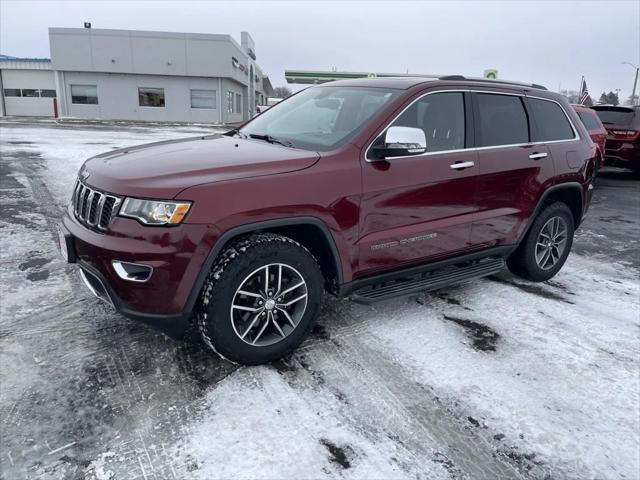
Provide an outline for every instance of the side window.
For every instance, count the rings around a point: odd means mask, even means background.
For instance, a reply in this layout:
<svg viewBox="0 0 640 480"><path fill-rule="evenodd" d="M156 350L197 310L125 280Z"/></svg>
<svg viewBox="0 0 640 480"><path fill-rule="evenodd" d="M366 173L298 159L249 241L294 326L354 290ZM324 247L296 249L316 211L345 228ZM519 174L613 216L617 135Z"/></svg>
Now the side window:
<svg viewBox="0 0 640 480"><path fill-rule="evenodd" d="M478 128L480 136L480 146L494 146L520 144L529 142L529 122L521 97L512 95L487 94L477 93L479 123Z"/></svg>
<svg viewBox="0 0 640 480"><path fill-rule="evenodd" d="M552 101L533 98L529 98L528 100L537 128L537 134L534 138L534 141L545 141L568 140L573 139L575 135L566 115L560 105Z"/></svg>
<svg viewBox="0 0 640 480"><path fill-rule="evenodd" d="M427 144L427 152L435 152L460 149L465 148L465 111L463 93L459 92L436 93L425 96L414 102L391 126L407 126L424 130Z"/></svg>
<svg viewBox="0 0 640 480"><path fill-rule="evenodd" d="M98 104L97 87L96 85L70 85L72 100L72 104Z"/></svg>
<svg viewBox="0 0 640 480"><path fill-rule="evenodd" d="M139 97L139 106L144 107L165 107L165 99L164 88L160 88L138 87Z"/></svg>

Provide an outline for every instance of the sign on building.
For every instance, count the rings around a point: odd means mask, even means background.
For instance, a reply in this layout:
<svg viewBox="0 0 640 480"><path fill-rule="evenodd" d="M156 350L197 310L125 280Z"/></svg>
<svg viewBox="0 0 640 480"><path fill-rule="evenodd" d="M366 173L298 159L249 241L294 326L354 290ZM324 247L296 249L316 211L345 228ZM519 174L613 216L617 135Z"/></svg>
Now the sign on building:
<svg viewBox="0 0 640 480"><path fill-rule="evenodd" d="M493 80L497 79L498 75L498 70L494 69L486 69L488 70L484 70L484 78Z"/></svg>

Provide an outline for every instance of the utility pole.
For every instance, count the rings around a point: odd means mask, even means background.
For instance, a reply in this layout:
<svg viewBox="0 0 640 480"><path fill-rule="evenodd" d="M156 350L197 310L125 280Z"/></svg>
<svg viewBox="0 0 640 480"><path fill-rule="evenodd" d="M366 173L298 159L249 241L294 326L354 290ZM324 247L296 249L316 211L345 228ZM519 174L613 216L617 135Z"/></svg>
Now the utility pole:
<svg viewBox="0 0 640 480"><path fill-rule="evenodd" d="M634 83L631 96L631 99L632 105L635 100L635 96L636 88L638 80L638 76L640 68L637 66L629 62L622 62L622 64L626 64L632 66L635 70L635 76Z"/></svg>

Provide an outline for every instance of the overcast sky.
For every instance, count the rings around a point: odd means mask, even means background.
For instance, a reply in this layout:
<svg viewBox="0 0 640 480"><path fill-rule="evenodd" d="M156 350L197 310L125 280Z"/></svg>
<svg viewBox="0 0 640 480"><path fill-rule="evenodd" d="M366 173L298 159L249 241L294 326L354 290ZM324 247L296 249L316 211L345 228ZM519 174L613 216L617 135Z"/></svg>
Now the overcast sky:
<svg viewBox="0 0 640 480"><path fill-rule="evenodd" d="M581 77L585 75L591 95L597 100L603 90L621 89L621 98L630 96L635 71L623 61L640 65L640 0L621 1L547 2L509 1L444 2L430 1L323 2L299 1L278 2L158 1L42 1L0 0L0 52L7 55L49 57L48 27L82 27L84 21L91 21L94 28L130 29L206 33L229 33L239 42L241 30L249 31L255 41L258 63L270 77L274 86L285 85L284 69L307 69L375 72L482 75L485 68L497 68L500 78L545 84L550 89L578 89Z"/></svg>

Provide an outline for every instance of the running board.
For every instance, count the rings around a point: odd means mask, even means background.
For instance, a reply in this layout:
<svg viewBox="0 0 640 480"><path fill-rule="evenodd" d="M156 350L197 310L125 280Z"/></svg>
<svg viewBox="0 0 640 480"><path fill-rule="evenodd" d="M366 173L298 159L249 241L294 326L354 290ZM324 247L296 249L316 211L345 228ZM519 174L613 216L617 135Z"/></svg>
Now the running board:
<svg viewBox="0 0 640 480"><path fill-rule="evenodd" d="M438 289L452 284L461 283L497 273L505 267L504 259L489 258L482 260L455 265L436 270L425 272L411 277L402 277L356 290L351 295L352 300L359 303L368 304L400 296Z"/></svg>

